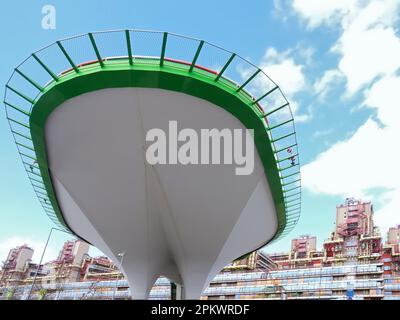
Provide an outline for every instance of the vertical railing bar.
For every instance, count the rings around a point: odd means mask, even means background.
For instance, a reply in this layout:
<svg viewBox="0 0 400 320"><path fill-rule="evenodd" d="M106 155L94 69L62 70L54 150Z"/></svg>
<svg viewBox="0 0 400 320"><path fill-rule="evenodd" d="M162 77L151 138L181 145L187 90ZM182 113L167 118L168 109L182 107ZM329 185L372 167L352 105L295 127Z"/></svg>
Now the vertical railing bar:
<svg viewBox="0 0 400 320"><path fill-rule="evenodd" d="M270 90L266 93L253 102L253 104L256 104L257 103L264 98L270 94L274 91L280 87L276 86L274 88Z"/></svg>
<svg viewBox="0 0 400 320"><path fill-rule="evenodd" d="M281 106L267 113L262 116L264 118L272 114L289 105L289 103L286 103Z"/></svg>
<svg viewBox="0 0 400 320"><path fill-rule="evenodd" d="M44 208L52 212L52 213L56 213L55 212L54 208L51 207L51 202L49 205L50 199L46 196L47 197L39 196L38 195L39 202L42 204L43 208ZM46 201L42 201L44 200L46 199ZM50 207L45 207L48 206Z"/></svg>
<svg viewBox="0 0 400 320"><path fill-rule="evenodd" d="M300 174L300 172L297 172L284 176L281 177L282 180L295 175Z"/></svg>
<svg viewBox="0 0 400 320"><path fill-rule="evenodd" d="M44 210L46 213L49 218L50 216L50 219L54 218L55 220L57 217L55 213L55 212L48 211ZM52 221L54 222L53 219Z"/></svg>
<svg viewBox="0 0 400 320"><path fill-rule="evenodd" d="M286 210L287 214L288 213L287 217L297 216L298 214L301 210L300 208L294 208L296 209Z"/></svg>
<svg viewBox="0 0 400 320"><path fill-rule="evenodd" d="M34 103L34 100L20 92L13 88L7 84L6 87L7 88L25 100L32 104Z"/></svg>
<svg viewBox="0 0 400 320"><path fill-rule="evenodd" d="M278 159L277 163L278 162L279 163L284 161L289 160L293 158L298 156L298 154L294 154L290 156L282 159Z"/></svg>
<svg viewBox="0 0 400 320"><path fill-rule="evenodd" d="M57 217L55 213L55 212L48 211L44 210L45 211L47 216L54 222L53 218L54 219L57 219Z"/></svg>
<svg viewBox="0 0 400 320"><path fill-rule="evenodd" d="M219 79L226 70L236 55L237 54L233 53L232 54L221 70L216 77L214 81L218 81Z"/></svg>
<svg viewBox="0 0 400 320"><path fill-rule="evenodd" d="M15 71L19 74L26 80L41 92L45 91L44 90L44 88L42 87L37 83L31 79L22 72L19 69L15 68Z"/></svg>
<svg viewBox="0 0 400 320"><path fill-rule="evenodd" d="M99 51L95 41L94 37L92 33L88 33L92 46L94 50L99 63L101 67L104 67L104 63L102 59Z"/></svg>
<svg viewBox="0 0 400 320"><path fill-rule="evenodd" d="M280 169L278 170L281 171L281 172L297 166L299 165L298 162L297 164L291 165L288 166Z"/></svg>
<svg viewBox="0 0 400 320"><path fill-rule="evenodd" d="M16 142L16 144L23 147L32 151L36 151L31 147L27 146L18 142Z"/></svg>
<svg viewBox="0 0 400 320"><path fill-rule="evenodd" d="M291 197L298 194L301 194L301 191L297 192L292 193L294 194L290 194L284 195L284 199Z"/></svg>
<svg viewBox="0 0 400 320"><path fill-rule="evenodd" d="M297 146L297 144L293 144L291 145L290 145L286 147L279 149L275 151L276 154L283 151L286 151L290 148Z"/></svg>
<svg viewBox="0 0 400 320"><path fill-rule="evenodd" d="M22 163L30 167L29 168L30 170L32 166L32 169L35 169L40 170L40 168L34 164L23 161L22 162ZM28 171L31 172L33 171Z"/></svg>
<svg viewBox="0 0 400 320"><path fill-rule="evenodd" d="M35 164L31 164L27 162L23 161L22 160L23 164L30 166L31 166L36 169L40 170L40 168Z"/></svg>
<svg viewBox="0 0 400 320"><path fill-rule="evenodd" d="M24 110L9 103L5 101L3 101L5 105L6 105L14 109L15 110L16 110L27 116L30 116L30 113Z"/></svg>
<svg viewBox="0 0 400 320"><path fill-rule="evenodd" d="M285 193L286 193L296 189L301 188L301 186L297 186L290 189L282 191Z"/></svg>
<svg viewBox="0 0 400 320"><path fill-rule="evenodd" d="M33 140L29 137L23 134L17 132L13 130L11 130L12 133L22 137L28 140L32 141Z"/></svg>
<svg viewBox="0 0 400 320"><path fill-rule="evenodd" d="M295 193L294 193L290 195L284 196L285 199L289 198L295 195L301 194L301 192L297 192Z"/></svg>
<svg viewBox="0 0 400 320"><path fill-rule="evenodd" d="M56 42L58 46L64 55L66 59L67 59L69 63L76 73L79 73L79 70L69 55L60 41L58 41Z"/></svg>
<svg viewBox="0 0 400 320"><path fill-rule="evenodd" d="M54 212L55 213L53 208L49 207L48 208L48 204L43 202L39 200L40 204L41 202L42 207L46 209L52 213ZM52 210L54 211L51 211Z"/></svg>
<svg viewBox="0 0 400 320"><path fill-rule="evenodd" d="M41 181L34 178L28 176L30 180L34 181L38 183L40 183L44 185L45 184Z"/></svg>
<svg viewBox="0 0 400 320"><path fill-rule="evenodd" d="M189 72L193 72L192 71L198 58L202 48L204 44L204 41L202 40L199 45L196 52L190 67L189 70Z"/></svg>
<svg viewBox="0 0 400 320"><path fill-rule="evenodd" d="M32 186L43 190L47 192L47 191L44 187L38 186L32 183Z"/></svg>
<svg viewBox="0 0 400 320"><path fill-rule="evenodd" d="M285 205L285 207L286 209L296 207L294 206L298 206L302 204L300 203L295 203L297 204L288 205L290 206Z"/></svg>
<svg viewBox="0 0 400 320"><path fill-rule="evenodd" d="M35 161L37 161L37 159L31 156L21 152L19 152L21 155L31 159Z"/></svg>
<svg viewBox="0 0 400 320"><path fill-rule="evenodd" d="M268 130L273 130L286 124L294 121L294 119L289 119L291 120L288 120L274 126L268 128Z"/></svg>
<svg viewBox="0 0 400 320"><path fill-rule="evenodd" d="M23 123L8 117L7 118L8 120L15 123L20 125L24 127L29 129L30 128L29 125Z"/></svg>
<svg viewBox="0 0 400 320"><path fill-rule="evenodd" d="M49 196L45 193L40 192L40 191L35 190L34 189L35 193L42 195L40 196L44 196L48 197Z"/></svg>
<svg viewBox="0 0 400 320"><path fill-rule="evenodd" d="M291 133L278 138L272 140L271 142L276 142L288 137L293 135L296 133L294 132Z"/></svg>
<svg viewBox="0 0 400 320"><path fill-rule="evenodd" d="M28 171L29 173L37 176L42 178L42 176L41 175L36 173L37 172L32 171Z"/></svg>
<svg viewBox="0 0 400 320"><path fill-rule="evenodd" d="M127 45L128 54L129 64L132 65L133 65L132 52L130 36L130 32L129 30L125 30L126 39Z"/></svg>
<svg viewBox="0 0 400 320"><path fill-rule="evenodd" d="M300 181L302 179L298 179L296 180L295 180L282 184L282 186L286 186Z"/></svg>
<svg viewBox="0 0 400 320"><path fill-rule="evenodd" d="M56 82L58 81L58 77L41 61L36 55L37 54L33 53L32 56L45 70Z"/></svg>
<svg viewBox="0 0 400 320"><path fill-rule="evenodd" d="M160 60L160 66L162 67L164 63L165 53L166 49L167 39L168 34L169 33L165 32L163 34L163 39L161 51Z"/></svg>
<svg viewBox="0 0 400 320"><path fill-rule="evenodd" d="M290 210L300 210L300 208L301 207L292 209ZM286 207L289 208L296 206L294 205L292 205L290 206ZM296 221L294 220L292 221L290 222L292 222ZM292 214L294 214L293 211L292 211ZM294 211L295 212L297 211Z"/></svg>
<svg viewBox="0 0 400 320"><path fill-rule="evenodd" d="M253 73L253 75L248 78L236 91L237 92L238 92L244 88L251 80L257 76L260 71L261 73L261 69L258 69L257 71Z"/></svg>

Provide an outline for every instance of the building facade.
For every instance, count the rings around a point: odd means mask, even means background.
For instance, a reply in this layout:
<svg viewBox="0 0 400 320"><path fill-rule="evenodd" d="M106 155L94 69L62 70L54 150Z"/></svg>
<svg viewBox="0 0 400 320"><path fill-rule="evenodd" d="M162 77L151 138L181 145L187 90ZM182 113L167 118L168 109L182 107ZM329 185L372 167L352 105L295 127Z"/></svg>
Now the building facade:
<svg viewBox="0 0 400 320"><path fill-rule="evenodd" d="M292 240L290 252L267 255L260 251L249 254L239 258L224 268L213 280L200 298L206 300L227 299L327 299L400 300L400 226L390 228L385 242L374 224L372 203L350 198L336 208L336 220L335 229L327 240L322 243L322 250L317 250L317 238L308 234ZM66 243L56 260L39 267L40 272L37 278L31 299L130 299L134 293L129 290L127 281L107 257L90 258L87 254L88 245L78 240ZM12 298L19 299L26 299L32 285L33 274L25 273L23 277L4 282L0 291L0 299ZM171 286L168 279L159 277L150 293L150 299L171 299ZM29 260L33 255L21 255L26 258L25 265L29 267ZM8 262L3 265L3 269L13 265Z"/></svg>

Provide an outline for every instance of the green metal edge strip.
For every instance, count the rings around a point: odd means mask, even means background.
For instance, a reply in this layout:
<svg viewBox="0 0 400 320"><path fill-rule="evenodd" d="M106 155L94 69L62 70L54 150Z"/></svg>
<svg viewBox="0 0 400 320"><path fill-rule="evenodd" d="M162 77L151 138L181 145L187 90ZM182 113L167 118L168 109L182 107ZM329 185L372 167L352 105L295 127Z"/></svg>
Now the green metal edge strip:
<svg viewBox="0 0 400 320"><path fill-rule="evenodd" d="M80 69L80 73L68 73L45 88L44 92L33 105L31 115L29 120L32 139L36 153L37 160L47 193L59 221L68 229L74 233L64 219L56 198L48 166L45 137L45 123L52 111L67 100L85 93L107 88L133 87L156 88L185 93L208 101L224 109L240 120L245 127L254 130L254 142L263 164L266 176L270 186L277 214L278 227L276 233L267 243L278 238L285 228L286 224L286 218L284 196L275 157L260 110L254 106L251 98L245 94L236 92L237 87L222 79L215 83L214 78L199 72L190 73L180 68L174 68L172 63L164 62L164 66L136 63L131 66L126 58L126 63L114 63L106 64L105 67L90 65L84 68Z"/></svg>

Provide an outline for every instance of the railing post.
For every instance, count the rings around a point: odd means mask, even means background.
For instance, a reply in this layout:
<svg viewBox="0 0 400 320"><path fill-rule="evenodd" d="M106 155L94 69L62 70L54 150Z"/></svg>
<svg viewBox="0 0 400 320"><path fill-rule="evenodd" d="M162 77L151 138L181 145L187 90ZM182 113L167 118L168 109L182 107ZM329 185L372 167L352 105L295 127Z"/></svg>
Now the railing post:
<svg viewBox="0 0 400 320"><path fill-rule="evenodd" d="M167 39L168 34L169 33L165 32L163 34L163 39L161 51L160 60L160 66L162 67L164 63L165 53L166 49Z"/></svg>

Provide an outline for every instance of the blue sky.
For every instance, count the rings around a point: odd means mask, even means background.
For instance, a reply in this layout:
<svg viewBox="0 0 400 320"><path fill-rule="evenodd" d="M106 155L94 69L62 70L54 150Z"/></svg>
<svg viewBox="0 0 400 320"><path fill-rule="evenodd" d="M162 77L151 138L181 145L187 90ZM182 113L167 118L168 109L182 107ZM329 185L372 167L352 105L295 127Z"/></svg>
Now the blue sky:
<svg viewBox="0 0 400 320"><path fill-rule="evenodd" d="M363 197L374 202L376 213L376 219L383 231L390 226L400 223L398 211L400 206L400 174L397 164L399 152L395 146L400 132L398 128L400 92L400 75L399 0L331 0L253 1L251 7L246 8L241 5L232 5L232 1L202 1L194 3L181 1L64 1L27 1L18 0L5 3L0 15L2 47L0 63L0 83L5 84L14 67L32 52L61 38L91 31L131 28L167 31L203 39L237 53L258 65L279 84L288 97L295 112L302 167L303 185L303 208L300 222L288 237L268 247L267 251L284 251L289 248L291 238L304 234L317 235L320 245L334 227L335 206L349 196ZM37 249L36 260L52 225L40 206L27 179L18 155L2 107L0 118L1 170L0 189L0 261L11 246L27 242ZM48 3L56 8L56 30L46 30L41 27L42 7ZM46 259L54 256L67 236L59 233L52 239Z"/></svg>

